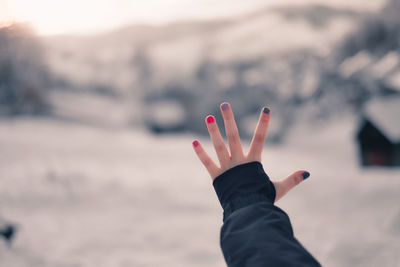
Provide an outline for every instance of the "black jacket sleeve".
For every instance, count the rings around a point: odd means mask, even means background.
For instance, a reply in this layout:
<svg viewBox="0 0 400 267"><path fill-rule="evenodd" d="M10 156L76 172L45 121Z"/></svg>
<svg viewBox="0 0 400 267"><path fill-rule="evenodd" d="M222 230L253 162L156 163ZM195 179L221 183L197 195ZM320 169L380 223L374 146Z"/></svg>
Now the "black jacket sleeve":
<svg viewBox="0 0 400 267"><path fill-rule="evenodd" d="M264 171L260 162L250 162L232 168L217 177L213 183L217 195L224 210L223 225L221 230L220 243L227 264L231 267L242 267L283 266L320 266L316 259L301 245L294 236L289 217L283 210L274 205L276 193L274 185Z"/></svg>

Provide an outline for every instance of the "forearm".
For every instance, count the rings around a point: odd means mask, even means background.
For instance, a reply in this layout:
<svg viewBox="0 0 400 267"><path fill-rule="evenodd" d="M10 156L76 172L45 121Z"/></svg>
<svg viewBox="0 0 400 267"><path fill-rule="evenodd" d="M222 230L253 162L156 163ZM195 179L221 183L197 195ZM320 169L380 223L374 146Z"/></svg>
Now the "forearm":
<svg viewBox="0 0 400 267"><path fill-rule="evenodd" d="M273 204L275 200L276 192L273 184L263 170L261 163L257 162L251 162L234 167L217 177L214 182L214 186L224 211L224 224L221 230L221 247L226 261L229 266L239 267L252 266L321 266L303 246L295 239L289 217L285 212Z"/></svg>
<svg viewBox="0 0 400 267"><path fill-rule="evenodd" d="M284 211L272 204L262 201L247 206L237 210L227 217L221 230L221 247L226 261L229 267L264 266L321 266L308 251L295 239L289 218Z"/></svg>

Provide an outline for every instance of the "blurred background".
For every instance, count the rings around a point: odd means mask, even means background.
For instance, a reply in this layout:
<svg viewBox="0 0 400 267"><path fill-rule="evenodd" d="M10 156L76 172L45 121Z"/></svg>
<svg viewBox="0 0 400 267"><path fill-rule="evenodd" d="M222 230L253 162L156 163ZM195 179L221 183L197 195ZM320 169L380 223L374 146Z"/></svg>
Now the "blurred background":
<svg viewBox="0 0 400 267"><path fill-rule="evenodd" d="M273 112L263 159L264 168L272 179L281 179L298 169L310 170L311 178L294 189L276 204L289 213L297 237L324 266L400 266L400 100L400 0L353 1L337 0L283 0L277 1L201 0L96 1L0 0L0 266L225 266L219 246L219 232L222 221L222 212L207 173L192 151L191 142L197 137L216 160L204 123L205 115L213 114L222 127L219 104L224 101L230 102L235 113L243 144L247 148L262 107L269 106Z"/></svg>

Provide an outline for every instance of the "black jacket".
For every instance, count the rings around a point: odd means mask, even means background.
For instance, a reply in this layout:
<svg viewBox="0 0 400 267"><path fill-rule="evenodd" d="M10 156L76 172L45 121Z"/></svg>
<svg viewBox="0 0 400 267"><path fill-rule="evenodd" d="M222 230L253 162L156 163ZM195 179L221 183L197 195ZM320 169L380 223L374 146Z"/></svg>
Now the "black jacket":
<svg viewBox="0 0 400 267"><path fill-rule="evenodd" d="M274 205L275 196L276 194L274 185L264 171L260 162L251 162L231 168L216 178L213 183L214 187L224 211L223 222L220 238L221 247L228 266L233 267L293 266L320 266L316 259L306 250L294 236L289 217L283 210Z"/></svg>

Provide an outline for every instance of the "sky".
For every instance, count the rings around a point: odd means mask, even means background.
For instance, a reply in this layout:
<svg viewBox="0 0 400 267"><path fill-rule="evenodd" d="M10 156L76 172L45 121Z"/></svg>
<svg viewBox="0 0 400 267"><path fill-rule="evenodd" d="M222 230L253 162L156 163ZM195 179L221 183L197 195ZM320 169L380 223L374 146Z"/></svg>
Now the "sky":
<svg viewBox="0 0 400 267"><path fill-rule="evenodd" d="M382 5L386 0L376 0L372 1L358 0L255 0L247 1L235 0L112 0L0 0L0 23L19 22L26 22L31 23L39 35L68 34L90 34L110 30L128 24L138 23L153 24L161 24L175 21L193 19L211 19L221 17L233 16L269 6L286 5L301 5L315 3L346 7L354 9L375 9Z"/></svg>

